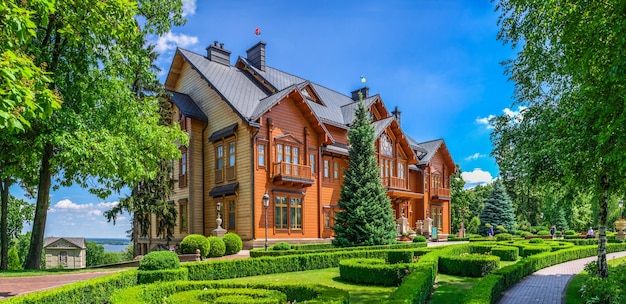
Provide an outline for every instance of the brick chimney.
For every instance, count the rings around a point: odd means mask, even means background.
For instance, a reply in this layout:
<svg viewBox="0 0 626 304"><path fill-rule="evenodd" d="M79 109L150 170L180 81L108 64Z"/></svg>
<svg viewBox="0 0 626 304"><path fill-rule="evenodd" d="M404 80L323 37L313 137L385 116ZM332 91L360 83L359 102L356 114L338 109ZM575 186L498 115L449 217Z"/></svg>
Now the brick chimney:
<svg viewBox="0 0 626 304"><path fill-rule="evenodd" d="M247 59L251 65L260 70L265 72L266 62L265 54L265 50L266 42L260 41L246 51L247 55Z"/></svg>
<svg viewBox="0 0 626 304"><path fill-rule="evenodd" d="M399 126L401 122L401 111L398 110L398 106L395 106L395 108L393 112L391 113L392 115L398 123Z"/></svg>
<svg viewBox="0 0 626 304"><path fill-rule="evenodd" d="M357 101L359 100L359 92L361 92L363 96L361 97L364 99L368 98L369 96L369 89L368 87L364 87L362 88L351 92L353 101L354 100Z"/></svg>
<svg viewBox="0 0 626 304"><path fill-rule="evenodd" d="M207 52L207 58L211 61L222 64L228 66L230 66L230 56L231 52L225 49L224 48L224 44L222 43L218 45L218 41L214 41L214 44L206 48Z"/></svg>

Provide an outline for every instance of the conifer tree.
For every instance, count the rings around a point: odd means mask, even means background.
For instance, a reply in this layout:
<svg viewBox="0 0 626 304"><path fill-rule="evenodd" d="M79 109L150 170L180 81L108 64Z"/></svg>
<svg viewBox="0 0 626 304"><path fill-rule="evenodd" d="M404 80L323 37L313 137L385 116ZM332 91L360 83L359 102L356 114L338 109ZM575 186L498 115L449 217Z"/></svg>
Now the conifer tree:
<svg viewBox="0 0 626 304"><path fill-rule="evenodd" d="M514 233L515 221L515 214L512 201L506 192L506 190L499 180L493 183L493 190L485 202L484 207L480 215L481 224L478 232L483 235L488 235L488 229L485 224L491 224L494 228L494 232L496 232L495 227L502 225L510 233Z"/></svg>
<svg viewBox="0 0 626 304"><path fill-rule="evenodd" d="M334 228L336 235L333 243L338 246L376 245L394 243L397 235L390 200L380 178L377 162L375 155L374 136L374 129L362 100L363 95L359 94L359 105L355 113L355 119L348 134L349 150L349 158L348 168L345 172L343 184L341 188L340 198L338 203L340 210L336 215Z"/></svg>

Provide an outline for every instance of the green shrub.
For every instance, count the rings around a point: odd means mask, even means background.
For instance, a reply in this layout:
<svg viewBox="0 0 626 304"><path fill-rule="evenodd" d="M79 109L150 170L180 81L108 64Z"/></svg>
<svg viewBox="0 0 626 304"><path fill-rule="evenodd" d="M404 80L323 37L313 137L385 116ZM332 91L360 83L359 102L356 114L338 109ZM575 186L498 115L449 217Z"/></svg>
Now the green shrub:
<svg viewBox="0 0 626 304"><path fill-rule="evenodd" d="M290 250L291 248L290 244L287 242L277 242L273 247L272 245L271 250L279 251L284 250Z"/></svg>
<svg viewBox="0 0 626 304"><path fill-rule="evenodd" d="M226 249L224 241L220 238L216 236L211 236L207 238L209 242L210 246L209 251L207 257L220 257L225 255L225 251Z"/></svg>
<svg viewBox="0 0 626 304"><path fill-rule="evenodd" d="M337 248L331 243L316 243L314 244L291 244L291 249L296 250L315 250L326 249L330 249Z"/></svg>
<svg viewBox="0 0 626 304"><path fill-rule="evenodd" d="M198 290L193 290L176 293L166 298L164 301L168 303L245 303L255 303L280 304L288 302L285 294L279 291L274 290L256 289L226 288L214 288L216 289Z"/></svg>
<svg viewBox="0 0 626 304"><path fill-rule="evenodd" d="M210 248L210 244L208 239L204 236L199 234L190 234L185 237L181 242L179 246L181 253L186 254L192 254L196 253L196 249L200 249L200 254L203 258L207 256L209 252Z"/></svg>
<svg viewBox="0 0 626 304"><path fill-rule="evenodd" d="M540 231L548 231L549 229L547 227L543 226L532 226L530 230L531 233L536 234ZM548 234L549 236L549 233Z"/></svg>
<svg viewBox="0 0 626 304"><path fill-rule="evenodd" d="M387 245L366 246L350 247L343 247L323 249L305 250L294 250L293 248L297 245L293 245L291 250L273 251L266 251L262 248L250 250L250 256L254 258L258 257L269 256L281 256L290 255L311 254L329 252L359 251L360 250L383 250L396 249L423 248L427 247L427 243L410 243L404 242L402 243Z"/></svg>
<svg viewBox="0 0 626 304"><path fill-rule="evenodd" d="M522 231L518 234L522 237L532 236L533 234L530 232L526 231Z"/></svg>
<svg viewBox="0 0 626 304"><path fill-rule="evenodd" d="M387 264L385 260L381 259L347 259L339 262L340 276L342 280L349 282L371 285L375 285L394 286L399 284L403 278L409 275L411 271L418 264L412 263Z"/></svg>
<svg viewBox="0 0 626 304"><path fill-rule="evenodd" d="M529 240L529 243L534 244L543 244L544 242L544 240L540 238L533 238Z"/></svg>
<svg viewBox="0 0 626 304"><path fill-rule="evenodd" d="M414 253L413 251L401 250L395 250L393 251L388 251L386 261L390 264L404 263L408 263L412 262L414 257Z"/></svg>
<svg viewBox="0 0 626 304"><path fill-rule="evenodd" d="M533 255L541 253L553 251L551 250L553 249L549 246L524 246L522 255L523 257L527 257Z"/></svg>
<svg viewBox="0 0 626 304"><path fill-rule="evenodd" d="M536 233L536 234L540 236L546 236L551 235L549 230L541 230Z"/></svg>
<svg viewBox="0 0 626 304"><path fill-rule="evenodd" d="M412 241L416 243L418 243L427 242L427 241L426 237L425 237L421 235L418 235L414 237Z"/></svg>
<svg viewBox="0 0 626 304"><path fill-rule="evenodd" d="M143 257L139 264L139 270L155 270L172 269L176 269L180 267L180 262L177 254L173 252L169 251L154 251L149 253Z"/></svg>
<svg viewBox="0 0 626 304"><path fill-rule="evenodd" d="M176 269L150 270L139 270L137 278L139 284L146 284L153 283L159 281L187 281L188 277L188 269L184 268L180 268Z"/></svg>
<svg viewBox="0 0 626 304"><path fill-rule="evenodd" d="M16 247L12 246L8 251L8 256L7 269L10 270L21 270L22 266L19 257L18 251Z"/></svg>
<svg viewBox="0 0 626 304"><path fill-rule="evenodd" d="M515 261L518 259L519 255L519 248L510 246L496 246L491 249L491 253L492 255L500 257L501 260L508 261Z"/></svg>
<svg viewBox="0 0 626 304"><path fill-rule="evenodd" d="M566 230L565 233L566 236L575 236L578 234L573 230Z"/></svg>
<svg viewBox="0 0 626 304"><path fill-rule="evenodd" d="M483 277L498 268L500 257L491 255L471 254L463 254L459 255L444 255L439 258L439 271L442 273L461 276L478 277Z"/></svg>
<svg viewBox="0 0 626 304"><path fill-rule="evenodd" d="M497 241L501 241L510 240L512 239L512 235L508 233L500 233L495 236L495 237Z"/></svg>
<svg viewBox="0 0 626 304"><path fill-rule="evenodd" d="M243 246L241 238L236 234L234 233L228 233L223 236L222 240L224 241L226 248L225 254L228 255L236 254L237 253L241 250Z"/></svg>

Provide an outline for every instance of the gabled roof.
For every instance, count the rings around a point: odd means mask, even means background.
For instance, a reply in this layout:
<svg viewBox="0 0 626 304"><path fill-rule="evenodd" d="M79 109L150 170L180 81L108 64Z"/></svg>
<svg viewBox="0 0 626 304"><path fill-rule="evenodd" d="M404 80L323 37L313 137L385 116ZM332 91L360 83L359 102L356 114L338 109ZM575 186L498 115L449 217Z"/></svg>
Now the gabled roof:
<svg viewBox="0 0 626 304"><path fill-rule="evenodd" d="M426 155L420 159L418 165L428 165L434 156L438 151L442 152L445 160L448 164L449 168L453 171L450 172L452 173L456 172L456 167L452 158L447 148L443 139L439 139L430 141L427 142L419 143L419 146L423 148L427 151Z"/></svg>
<svg viewBox="0 0 626 304"><path fill-rule="evenodd" d="M202 121L207 122L208 118L197 105L189 95L169 90L166 90L171 96L172 101L184 116L190 117Z"/></svg>
<svg viewBox="0 0 626 304"><path fill-rule="evenodd" d="M345 124L348 125L352 124L352 123L355 118L355 113L359 103L359 101L355 101L353 102L345 105L341 107L341 109L344 121ZM363 101L365 108L368 109L376 102L376 100L380 98L381 97L377 94L364 99Z"/></svg>
<svg viewBox="0 0 626 304"><path fill-rule="evenodd" d="M71 245L73 245L78 248L83 249L87 248L86 247L85 238L83 237L46 237L44 241L44 245L43 247L45 248L56 243L61 240L65 241Z"/></svg>

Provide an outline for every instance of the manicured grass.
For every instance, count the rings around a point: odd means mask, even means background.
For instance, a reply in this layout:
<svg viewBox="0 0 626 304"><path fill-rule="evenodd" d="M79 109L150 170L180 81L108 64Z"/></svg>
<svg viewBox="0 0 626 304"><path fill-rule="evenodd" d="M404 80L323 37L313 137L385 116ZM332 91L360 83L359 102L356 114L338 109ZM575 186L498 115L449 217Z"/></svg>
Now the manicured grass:
<svg viewBox="0 0 626 304"><path fill-rule="evenodd" d="M438 279L437 288L429 302L429 304L442 304L459 302L464 296L467 291L471 289L480 278L462 277L443 274L439 274Z"/></svg>
<svg viewBox="0 0 626 304"><path fill-rule="evenodd" d="M348 283L340 281L339 268L328 268L326 269L314 270L299 272L294 272L257 276L225 280L223 281L244 282L275 282L292 283L296 282L300 283L317 284L347 290L350 294L350 303L380 303L382 299L387 298L396 287L368 286Z"/></svg>
<svg viewBox="0 0 626 304"><path fill-rule="evenodd" d="M582 272L573 277L568 284L566 291L566 304L582 304L584 303L580 295L580 289L584 283L585 283L589 276L586 271L582 271ZM626 263L626 257L619 258L606 261L609 266L613 266L618 265L622 263Z"/></svg>

